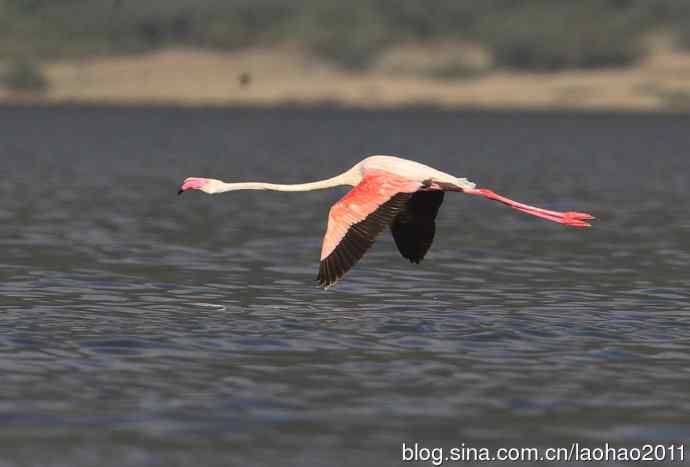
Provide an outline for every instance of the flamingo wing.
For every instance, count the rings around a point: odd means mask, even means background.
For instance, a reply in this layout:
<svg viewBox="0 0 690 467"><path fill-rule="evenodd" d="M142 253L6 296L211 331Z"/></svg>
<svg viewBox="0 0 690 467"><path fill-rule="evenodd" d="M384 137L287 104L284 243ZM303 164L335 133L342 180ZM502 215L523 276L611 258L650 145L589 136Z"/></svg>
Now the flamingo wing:
<svg viewBox="0 0 690 467"><path fill-rule="evenodd" d="M411 262L418 263L423 259L431 246L435 233L435 219L444 198L444 191L419 191L413 194L405 206L392 221L391 230L396 244L402 256Z"/></svg>
<svg viewBox="0 0 690 467"><path fill-rule="evenodd" d="M331 207L329 214L327 230L323 242L319 271L317 279L322 287L330 287L348 272L351 268L373 244L376 238L393 220L403 209L412 196L421 186L420 182L386 172L378 171L367 175L348 193Z"/></svg>

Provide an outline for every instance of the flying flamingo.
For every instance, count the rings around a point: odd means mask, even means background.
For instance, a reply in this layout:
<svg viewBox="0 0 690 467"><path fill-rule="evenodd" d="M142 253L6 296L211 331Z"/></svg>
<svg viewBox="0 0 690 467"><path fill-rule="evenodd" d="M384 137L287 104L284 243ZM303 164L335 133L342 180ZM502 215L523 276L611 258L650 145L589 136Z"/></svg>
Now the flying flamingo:
<svg viewBox="0 0 690 467"><path fill-rule="evenodd" d="M192 188L211 194L241 190L310 191L345 185L354 186L352 190L331 207L328 218L328 223L322 246L319 271L317 279L321 287L328 288L342 278L373 244L377 237L389 224L396 244L402 256L414 263L419 263L430 248L435 232L435 219L447 190L481 196L504 204L528 214L574 227L591 227L587 221L595 218L588 213L551 211L524 204L499 195L488 189L479 188L465 178L459 178L414 161L391 156L376 155L368 157L340 175L324 180L301 184L277 184L258 182L228 183L214 179L190 177L185 180L179 189L179 194Z"/></svg>

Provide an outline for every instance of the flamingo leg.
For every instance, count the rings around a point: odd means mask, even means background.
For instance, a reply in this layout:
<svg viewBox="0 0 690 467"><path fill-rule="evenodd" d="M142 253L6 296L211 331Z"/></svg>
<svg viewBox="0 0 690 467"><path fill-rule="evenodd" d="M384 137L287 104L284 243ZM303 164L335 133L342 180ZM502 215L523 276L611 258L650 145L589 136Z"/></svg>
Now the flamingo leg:
<svg viewBox="0 0 690 467"><path fill-rule="evenodd" d="M500 202L522 212L551 221L564 224L569 226L582 228L592 226L585 221L595 219L591 214L571 211L563 212L548 210L518 202L497 194L491 190L487 189L479 188L480 189L466 190L465 193L485 197L492 200Z"/></svg>

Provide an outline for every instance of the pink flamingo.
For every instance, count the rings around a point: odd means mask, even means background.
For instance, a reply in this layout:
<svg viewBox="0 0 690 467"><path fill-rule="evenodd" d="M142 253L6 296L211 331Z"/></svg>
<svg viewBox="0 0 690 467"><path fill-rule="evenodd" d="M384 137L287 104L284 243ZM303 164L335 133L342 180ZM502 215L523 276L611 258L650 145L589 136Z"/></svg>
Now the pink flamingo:
<svg viewBox="0 0 690 467"><path fill-rule="evenodd" d="M396 244L402 256L414 263L419 263L430 248L435 232L435 219L446 190L481 196L500 202L525 213L555 222L575 227L591 227L587 221L595 218L588 213L551 211L524 204L499 195L490 190L479 188L465 178L458 178L417 162L396 157L379 155L368 157L340 175L324 180L301 184L276 184L259 182L227 183L214 179L192 177L185 180L179 190L179 194L192 188L211 194L240 190L308 191L344 185L355 187L331 207L325 236L323 240L318 277L319 284L325 288L332 286L347 273L372 245L379 234L389 225Z"/></svg>

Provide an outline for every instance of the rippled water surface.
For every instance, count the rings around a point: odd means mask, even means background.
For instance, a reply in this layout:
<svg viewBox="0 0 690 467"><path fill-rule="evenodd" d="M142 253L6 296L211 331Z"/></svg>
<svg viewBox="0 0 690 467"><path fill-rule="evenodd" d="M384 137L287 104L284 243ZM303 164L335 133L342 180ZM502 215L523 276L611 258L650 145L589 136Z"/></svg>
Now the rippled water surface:
<svg viewBox="0 0 690 467"><path fill-rule="evenodd" d="M445 447L556 446L607 441L622 446L690 439L690 218L689 213L690 117L653 116L295 110L204 110L59 108L1 108L0 121L0 465L94 466L155 465L397 465L403 442ZM324 293L315 283L321 239L329 206L344 193L344 189L306 193L238 192L211 197L197 192L175 196L178 183L187 176L294 183L328 177L348 168L368 153L397 154L424 162L520 200L552 208L592 211L598 218L592 230L567 229L478 198L449 193L439 215L436 241L426 261L416 267L401 258L387 233L338 286Z"/></svg>

